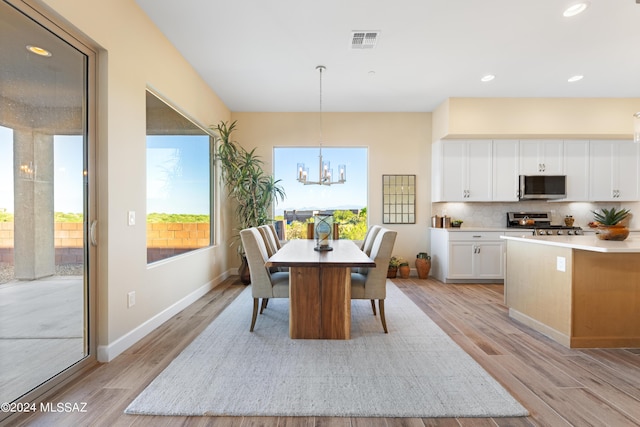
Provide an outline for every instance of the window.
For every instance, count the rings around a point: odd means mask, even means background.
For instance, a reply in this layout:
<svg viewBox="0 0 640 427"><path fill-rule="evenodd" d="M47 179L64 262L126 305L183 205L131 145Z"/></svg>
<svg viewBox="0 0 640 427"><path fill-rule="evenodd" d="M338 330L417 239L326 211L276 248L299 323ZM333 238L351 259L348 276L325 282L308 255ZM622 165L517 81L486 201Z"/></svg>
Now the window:
<svg viewBox="0 0 640 427"><path fill-rule="evenodd" d="M306 222L316 211L330 213L334 213L334 221L340 224L340 238L358 240L364 238L367 228L368 160L368 149L363 147L322 147L323 161L330 161L334 169L340 164L346 164L346 183L328 186L314 185L304 185L297 181L297 163L304 163L309 169L309 180L317 181L319 173L319 147L275 147L274 152L274 178L281 181L287 197L275 209L275 219L286 222L286 238L306 238L307 234Z"/></svg>
<svg viewBox="0 0 640 427"><path fill-rule="evenodd" d="M211 245L212 180L210 152L212 152L213 138L210 134L165 103L151 92L147 91L146 98L147 132L147 262L150 263Z"/></svg>

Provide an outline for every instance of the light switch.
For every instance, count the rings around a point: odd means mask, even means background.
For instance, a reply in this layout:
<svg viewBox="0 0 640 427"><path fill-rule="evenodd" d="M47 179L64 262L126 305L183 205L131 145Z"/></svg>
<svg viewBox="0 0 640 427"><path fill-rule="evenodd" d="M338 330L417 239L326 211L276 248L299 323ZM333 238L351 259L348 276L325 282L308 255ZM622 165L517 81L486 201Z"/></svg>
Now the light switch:
<svg viewBox="0 0 640 427"><path fill-rule="evenodd" d="M135 211L128 211L128 225L131 226L135 225Z"/></svg>
<svg viewBox="0 0 640 427"><path fill-rule="evenodd" d="M557 259L557 270L563 272L567 271L566 270L566 259L567 258L558 256Z"/></svg>

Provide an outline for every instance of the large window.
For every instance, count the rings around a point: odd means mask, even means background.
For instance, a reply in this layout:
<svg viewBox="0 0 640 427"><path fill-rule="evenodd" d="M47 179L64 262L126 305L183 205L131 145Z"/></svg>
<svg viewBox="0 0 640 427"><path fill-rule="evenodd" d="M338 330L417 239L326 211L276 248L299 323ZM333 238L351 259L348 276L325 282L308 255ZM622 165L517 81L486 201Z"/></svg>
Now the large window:
<svg viewBox="0 0 640 427"><path fill-rule="evenodd" d="M211 225L212 200L211 169L212 136L147 90L146 110L147 115L147 263L154 262L210 245L212 240Z"/></svg>
<svg viewBox="0 0 640 427"><path fill-rule="evenodd" d="M322 147L323 161L330 161L333 169L337 170L339 164L346 164L346 183L328 186L320 185L304 185L297 181L297 163L304 163L309 169L309 180L317 181L319 172L319 147L275 147L274 152L274 175L281 183L286 193L286 199L276 207L275 218L286 222L286 238L307 238L306 222L312 217L314 212L334 213L334 222L340 223L340 238L357 239L363 238L367 228L367 205L368 183L367 165L368 149L363 147Z"/></svg>

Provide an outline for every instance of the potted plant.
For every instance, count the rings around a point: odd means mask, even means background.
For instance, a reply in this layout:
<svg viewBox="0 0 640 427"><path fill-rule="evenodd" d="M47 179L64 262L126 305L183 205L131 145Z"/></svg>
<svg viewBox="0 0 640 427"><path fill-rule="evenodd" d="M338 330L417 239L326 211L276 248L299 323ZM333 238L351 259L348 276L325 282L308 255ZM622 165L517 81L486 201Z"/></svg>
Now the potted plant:
<svg viewBox="0 0 640 427"><path fill-rule="evenodd" d="M219 162L221 169L221 180L228 193L228 197L235 203L235 209L238 232L243 229L267 224L271 221L270 208L273 203L286 197L284 189L274 177L263 170L263 160L255 153L256 147L249 152L232 139L231 135L236 127L236 120L229 125L224 121L211 128L217 133L216 140L217 146L214 159ZM239 270L242 282L246 284L250 283L250 278L241 243L237 233L238 252L241 257L242 263Z"/></svg>
<svg viewBox="0 0 640 427"><path fill-rule="evenodd" d="M394 278L396 277L398 268L400 264L400 260L397 256L392 256L389 261L388 271L387 276L387 278Z"/></svg>
<svg viewBox="0 0 640 427"><path fill-rule="evenodd" d="M463 220L456 219L451 221L451 226L455 228L460 228L463 222Z"/></svg>
<svg viewBox="0 0 640 427"><path fill-rule="evenodd" d="M618 210L614 207L610 209L601 208L601 212L591 211L594 215L594 223L590 223L591 226L595 225L597 229L596 235L601 240L608 240L621 241L627 238L629 234L629 230L626 225L620 223L628 217L631 212L627 209L622 209Z"/></svg>
<svg viewBox="0 0 640 427"><path fill-rule="evenodd" d="M428 277L431 266L431 258L427 252L421 252L417 254L415 263L417 272L420 279L427 279Z"/></svg>
<svg viewBox="0 0 640 427"><path fill-rule="evenodd" d="M409 262L402 258L400 258L399 260L398 271L399 275L400 273L400 278L405 279L409 278L410 273L410 269Z"/></svg>

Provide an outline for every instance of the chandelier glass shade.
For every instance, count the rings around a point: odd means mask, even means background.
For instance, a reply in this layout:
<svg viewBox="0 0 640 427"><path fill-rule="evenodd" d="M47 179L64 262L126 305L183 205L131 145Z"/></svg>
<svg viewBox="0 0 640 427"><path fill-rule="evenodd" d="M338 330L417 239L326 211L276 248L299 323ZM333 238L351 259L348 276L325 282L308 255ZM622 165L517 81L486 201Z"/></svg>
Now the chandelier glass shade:
<svg viewBox="0 0 640 427"><path fill-rule="evenodd" d="M346 165L339 165L338 168L337 174L334 174L334 172L329 161L324 161L322 154L322 75L326 68L325 66L320 65L315 68L319 71L320 89L319 88L320 96L319 111L320 121L320 133L318 171L317 180L314 180L309 174L309 168L303 163L297 163L297 181L305 185L324 185L328 186L336 184L342 184L346 182Z"/></svg>

